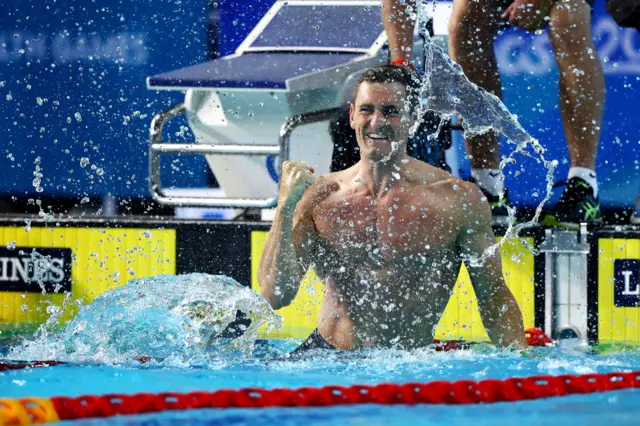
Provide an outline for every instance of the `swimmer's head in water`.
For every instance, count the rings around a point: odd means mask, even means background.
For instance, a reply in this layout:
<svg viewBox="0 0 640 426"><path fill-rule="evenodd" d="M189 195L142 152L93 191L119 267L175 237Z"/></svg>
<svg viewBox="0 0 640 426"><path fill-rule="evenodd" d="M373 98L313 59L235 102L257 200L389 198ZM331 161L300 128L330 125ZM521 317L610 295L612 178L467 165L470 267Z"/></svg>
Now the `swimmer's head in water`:
<svg viewBox="0 0 640 426"><path fill-rule="evenodd" d="M385 162L390 160L405 152L410 130L414 120L412 103L415 96L417 83L408 71L401 67L395 66L379 66L365 72L354 89L354 98L350 108L350 123L355 132L362 157L376 162L380 161Z"/></svg>

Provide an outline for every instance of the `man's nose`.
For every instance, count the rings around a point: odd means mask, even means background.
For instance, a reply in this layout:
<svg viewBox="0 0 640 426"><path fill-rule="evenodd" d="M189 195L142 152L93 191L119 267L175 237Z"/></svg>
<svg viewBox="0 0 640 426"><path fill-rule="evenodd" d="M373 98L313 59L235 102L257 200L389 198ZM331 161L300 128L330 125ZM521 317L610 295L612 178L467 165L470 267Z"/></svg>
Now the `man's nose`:
<svg viewBox="0 0 640 426"><path fill-rule="evenodd" d="M371 121L370 122L371 126L375 128L376 126L381 125L387 124L388 121L387 118L382 111L376 109L373 113L371 117Z"/></svg>

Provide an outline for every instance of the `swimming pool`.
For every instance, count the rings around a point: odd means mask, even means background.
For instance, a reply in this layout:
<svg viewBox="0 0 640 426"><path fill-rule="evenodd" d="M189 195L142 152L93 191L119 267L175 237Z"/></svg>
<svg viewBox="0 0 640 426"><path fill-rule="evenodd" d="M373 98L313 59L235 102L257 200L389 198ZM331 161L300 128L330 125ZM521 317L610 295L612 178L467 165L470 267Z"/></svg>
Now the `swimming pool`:
<svg viewBox="0 0 640 426"><path fill-rule="evenodd" d="M186 359L173 359L158 363L143 364L131 362L114 365L67 365L0 372L0 388L4 397L17 398L32 396L40 397L173 392L211 391L221 389L262 388L297 388L310 386L395 383L467 380L501 379L539 375L581 374L640 371L640 352L630 351L597 355L559 347L531 349L526 357L516 353L504 353L483 345L471 350L438 352L428 349L410 351L388 350L372 350L346 354L333 351L318 350L299 360L286 359L286 353L300 342L294 338L262 341L253 354L231 360L213 356L206 362L190 365ZM79 420L60 424L116 424L139 425L172 424L251 424L308 425L353 424L383 425L438 424L465 425L471 423L483 425L499 425L517 424L524 426L566 422L573 424L637 424L640 412L637 402L639 391L633 389L585 395L558 397L543 400L476 405L430 405L400 406L366 405L301 408L210 409L115 417L106 419Z"/></svg>
<svg viewBox="0 0 640 426"><path fill-rule="evenodd" d="M568 340L555 347L531 347L525 353L500 351L485 343L473 344L470 349L445 352L429 348L414 350L385 349L348 352L320 350L310 351L295 359L288 354L301 343L301 339L259 337L266 324L279 323L279 318L259 295L228 277L191 274L179 276L162 275L131 281L124 286L101 294L60 330L46 326L55 323L62 313L57 311L36 334L0 344L0 356L15 364L22 360L59 360L61 365L5 371L0 370L0 398L97 396L113 394L213 392L220 389L283 388L418 383L441 381L504 379L516 377L575 375L599 373L619 373L640 371L640 352L625 346L571 347ZM597 424L614 421L620 424L635 424L640 413L636 403L637 389L594 394L559 397L544 400L476 405L362 405L303 408L203 409L74 421L73 424L301 424L310 425L359 423L405 425L413 423L462 425L467 423L536 425L568 420L572 423ZM239 339L219 339L220 332L234 317L237 308L249 314L253 321ZM151 357L147 363L138 361L142 355Z"/></svg>

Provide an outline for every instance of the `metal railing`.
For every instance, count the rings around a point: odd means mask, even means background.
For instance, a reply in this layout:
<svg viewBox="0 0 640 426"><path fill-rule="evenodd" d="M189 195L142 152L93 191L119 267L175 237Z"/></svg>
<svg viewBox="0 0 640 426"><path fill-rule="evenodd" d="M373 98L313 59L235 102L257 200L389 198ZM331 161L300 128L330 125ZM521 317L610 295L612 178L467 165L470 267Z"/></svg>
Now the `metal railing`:
<svg viewBox="0 0 640 426"><path fill-rule="evenodd" d="M548 228L545 232L545 238L540 247L540 252L545 254L545 279L544 330L546 334L554 339L575 338L586 342L588 327L587 307L588 301L588 271L587 266L590 247L586 223L581 223L578 231L568 231Z"/></svg>
<svg viewBox="0 0 640 426"><path fill-rule="evenodd" d="M289 159L291 135L296 128L303 125L315 123L331 119L340 109L334 108L296 115L287 119L280 129L279 145L233 145L211 144L191 144L163 142L162 137L162 131L165 123L186 111L185 105L181 103L158 114L152 119L150 131L149 168L149 189L153 200L162 205L177 206L238 208L250 208L261 209L272 208L277 205L277 197L258 199L248 198L214 197L209 195L193 196L193 190L186 190L172 189L170 196L166 189L161 187L161 165L160 160L162 155L241 155L245 156L274 155L279 156L277 171L280 177L283 163ZM278 189L280 180L278 178Z"/></svg>

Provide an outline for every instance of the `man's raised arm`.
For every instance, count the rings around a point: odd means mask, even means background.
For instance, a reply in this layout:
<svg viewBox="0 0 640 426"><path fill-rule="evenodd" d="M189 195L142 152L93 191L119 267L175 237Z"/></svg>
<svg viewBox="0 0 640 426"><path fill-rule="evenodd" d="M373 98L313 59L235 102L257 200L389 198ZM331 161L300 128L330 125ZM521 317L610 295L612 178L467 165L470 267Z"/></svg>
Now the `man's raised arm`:
<svg viewBox="0 0 640 426"><path fill-rule="evenodd" d="M492 342L499 347L512 347L521 349L527 347L524 331L522 314L513 294L506 285L503 276L500 255L498 251L485 259L481 266L474 267L466 263L473 287L477 297L479 310L483 323ZM461 230L457 243L459 253L479 258L490 245L495 244L495 236L491 227L491 212L488 204L477 187L474 187L466 193L464 202L471 208L463 212L464 217L462 221L465 225Z"/></svg>
<svg viewBox="0 0 640 426"><path fill-rule="evenodd" d="M402 62L411 63L411 52L413 45L413 37L417 14L416 5L416 0L382 0L382 14L383 26L387 34L392 63Z"/></svg>
<svg viewBox="0 0 640 426"><path fill-rule="evenodd" d="M261 295L276 309L289 305L294 299L309 264L309 253L312 246L315 242L315 230L310 213L310 207L311 199L309 198L299 204L306 188L311 186L315 179L311 171L303 162L285 162L283 166L278 205L273 223L266 242L260 261L258 273L258 279L261 289Z"/></svg>

